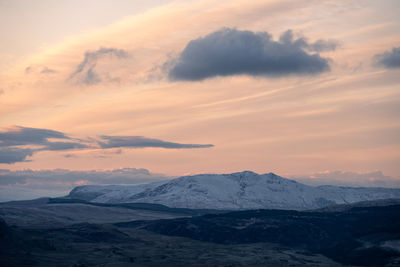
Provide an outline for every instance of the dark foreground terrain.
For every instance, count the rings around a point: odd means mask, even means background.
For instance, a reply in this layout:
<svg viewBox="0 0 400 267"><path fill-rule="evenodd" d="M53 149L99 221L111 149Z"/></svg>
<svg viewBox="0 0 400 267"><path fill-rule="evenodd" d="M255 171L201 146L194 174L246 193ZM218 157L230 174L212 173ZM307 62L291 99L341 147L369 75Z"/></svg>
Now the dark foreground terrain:
<svg viewBox="0 0 400 267"><path fill-rule="evenodd" d="M17 229L8 227L4 222L0 222L0 266L305 266L341 266L321 255L314 255L305 251L292 249L269 243L240 244L224 245L198 241L185 238L165 236L138 229L121 228L110 225L78 224L57 229Z"/></svg>
<svg viewBox="0 0 400 267"><path fill-rule="evenodd" d="M357 205L336 207L319 211L307 212L272 210L257 210L201 215L209 211L170 209L166 206L141 204L101 205L79 201L54 199L42 199L37 201L0 203L0 258L0 266L344 266L400 266L400 205L396 202L390 202L386 205Z"/></svg>
<svg viewBox="0 0 400 267"><path fill-rule="evenodd" d="M119 223L118 226L133 227L139 227L159 234L186 237L197 240L222 244L245 244L261 242L266 242L296 249L303 249L314 253L318 253L326 256L337 262L344 264L368 266L400 265L400 205L389 205L391 206L354 207L337 212L307 212L276 210L258 210L244 211L177 219L146 222Z"/></svg>

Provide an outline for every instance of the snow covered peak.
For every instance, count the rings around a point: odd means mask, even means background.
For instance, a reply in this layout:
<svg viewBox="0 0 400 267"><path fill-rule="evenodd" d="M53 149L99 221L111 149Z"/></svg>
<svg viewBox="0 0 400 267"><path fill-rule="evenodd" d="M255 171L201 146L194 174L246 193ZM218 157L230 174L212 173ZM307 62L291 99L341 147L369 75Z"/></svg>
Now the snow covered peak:
<svg viewBox="0 0 400 267"><path fill-rule="evenodd" d="M70 197L88 200L96 202L121 203L137 202L163 204L171 207L205 209L228 209L232 210L243 209L309 209L325 207L329 205L388 198L400 198L400 189L366 188L347 188L331 186L327 187L312 187L278 176L273 173L259 174L249 171L245 171L229 174L204 174L180 177L172 180L137 186L110 186L106 187L96 186L78 187L71 191Z"/></svg>
<svg viewBox="0 0 400 267"><path fill-rule="evenodd" d="M251 171L245 170L246 171L239 172L228 174L225 175L240 176L245 176L243 177L250 176L256 176L260 175L256 173Z"/></svg>

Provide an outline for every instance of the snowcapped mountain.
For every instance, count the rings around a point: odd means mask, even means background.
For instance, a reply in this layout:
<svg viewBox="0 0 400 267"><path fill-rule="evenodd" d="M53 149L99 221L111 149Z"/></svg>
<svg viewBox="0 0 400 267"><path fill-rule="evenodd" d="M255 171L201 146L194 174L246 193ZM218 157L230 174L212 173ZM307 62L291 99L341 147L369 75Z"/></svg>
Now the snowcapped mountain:
<svg viewBox="0 0 400 267"><path fill-rule="evenodd" d="M298 210L320 208L335 204L344 204L362 201L393 198L400 198L400 189L374 188L355 188L349 187L327 186L312 187L269 173L260 175L249 171L229 174L205 174L190 176L186 176L166 181L134 186L80 186L75 188L70 192L69 197L95 202L106 203L131 203L136 202L161 204L171 207L201 209L225 209L230 210L253 209L294 209Z"/></svg>

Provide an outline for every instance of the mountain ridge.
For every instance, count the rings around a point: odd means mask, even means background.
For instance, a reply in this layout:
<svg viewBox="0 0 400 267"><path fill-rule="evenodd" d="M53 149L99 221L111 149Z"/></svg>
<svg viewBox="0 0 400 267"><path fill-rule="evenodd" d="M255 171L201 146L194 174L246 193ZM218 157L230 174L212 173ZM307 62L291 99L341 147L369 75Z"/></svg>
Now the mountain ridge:
<svg viewBox="0 0 400 267"><path fill-rule="evenodd" d="M273 173L258 174L251 171L245 171L228 174L203 174L179 177L171 180L133 186L82 186L74 188L67 197L102 203L133 203L138 202L160 204L175 208L210 209L236 210L253 209L289 209L300 210L321 208L337 204L347 204L356 202L389 198L400 198L400 189L332 186L327 185L315 187L306 185L277 175Z"/></svg>

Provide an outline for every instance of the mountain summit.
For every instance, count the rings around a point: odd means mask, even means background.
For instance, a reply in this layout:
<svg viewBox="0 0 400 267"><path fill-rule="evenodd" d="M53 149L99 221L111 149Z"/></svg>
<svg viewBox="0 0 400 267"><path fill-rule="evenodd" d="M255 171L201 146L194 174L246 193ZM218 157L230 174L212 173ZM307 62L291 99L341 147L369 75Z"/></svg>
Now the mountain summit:
<svg viewBox="0 0 400 267"><path fill-rule="evenodd" d="M400 198L400 189L375 188L324 186L314 187L305 185L292 180L281 177L273 173L259 174L249 171L244 171L230 174L203 174L191 176L185 176L166 181L134 186L80 186L73 189L67 197L103 203L151 203L162 204L170 207L200 209L223 209L232 210L255 209L294 209L299 210L320 208L335 204L343 204L371 200L393 198Z"/></svg>

